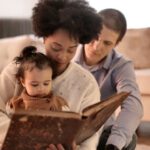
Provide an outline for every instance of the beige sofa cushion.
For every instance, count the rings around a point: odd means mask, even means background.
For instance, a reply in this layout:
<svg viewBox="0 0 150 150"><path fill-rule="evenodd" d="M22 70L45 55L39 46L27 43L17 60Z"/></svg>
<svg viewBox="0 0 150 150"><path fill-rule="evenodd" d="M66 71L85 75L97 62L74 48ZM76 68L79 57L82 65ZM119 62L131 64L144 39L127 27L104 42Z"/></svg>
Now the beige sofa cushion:
<svg viewBox="0 0 150 150"><path fill-rule="evenodd" d="M150 68L150 59L149 61L150 55L150 28L144 28L142 29L128 29L124 38L123 39L116 48L119 51L132 60L133 60L134 64L136 69Z"/></svg>
<svg viewBox="0 0 150 150"><path fill-rule="evenodd" d="M137 70L135 71L137 80L137 82L139 86L141 93L141 94L145 95L143 94L148 95L150 96L150 69L140 69L142 70Z"/></svg>
<svg viewBox="0 0 150 150"><path fill-rule="evenodd" d="M41 41L36 39L33 35L21 35L23 36L19 36L8 38L0 39L0 72L1 72L3 68L17 56L25 46L34 45L40 47L39 45L43 45Z"/></svg>

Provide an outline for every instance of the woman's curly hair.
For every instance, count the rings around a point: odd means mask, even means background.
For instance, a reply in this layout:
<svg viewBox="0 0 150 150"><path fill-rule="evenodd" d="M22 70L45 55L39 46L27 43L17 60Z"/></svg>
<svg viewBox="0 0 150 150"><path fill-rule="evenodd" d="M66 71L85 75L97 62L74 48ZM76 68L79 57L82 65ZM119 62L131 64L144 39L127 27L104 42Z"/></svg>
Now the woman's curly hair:
<svg viewBox="0 0 150 150"><path fill-rule="evenodd" d="M84 0L40 0L33 9L32 22L33 20L33 29L36 35L40 37L46 37L53 34L56 30L61 29L63 29L67 31L71 37L79 41L79 43L83 44L88 43L93 39L98 38L98 34L100 33L102 27L102 23L101 19L97 13L96 10L89 6L88 2Z"/></svg>

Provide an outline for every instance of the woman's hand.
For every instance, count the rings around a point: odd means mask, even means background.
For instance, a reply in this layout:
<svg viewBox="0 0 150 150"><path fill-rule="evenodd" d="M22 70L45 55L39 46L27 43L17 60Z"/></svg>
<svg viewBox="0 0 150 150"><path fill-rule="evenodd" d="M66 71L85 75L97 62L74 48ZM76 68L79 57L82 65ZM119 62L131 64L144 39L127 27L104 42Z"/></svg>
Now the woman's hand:
<svg viewBox="0 0 150 150"><path fill-rule="evenodd" d="M61 144L53 145L55 144L50 144L48 148L45 150L65 150L63 146Z"/></svg>
<svg viewBox="0 0 150 150"><path fill-rule="evenodd" d="M65 148L61 145L63 144L56 144L58 145L50 144L48 148L45 150L65 150ZM72 150L77 150L77 146L75 142L73 142L72 146Z"/></svg>

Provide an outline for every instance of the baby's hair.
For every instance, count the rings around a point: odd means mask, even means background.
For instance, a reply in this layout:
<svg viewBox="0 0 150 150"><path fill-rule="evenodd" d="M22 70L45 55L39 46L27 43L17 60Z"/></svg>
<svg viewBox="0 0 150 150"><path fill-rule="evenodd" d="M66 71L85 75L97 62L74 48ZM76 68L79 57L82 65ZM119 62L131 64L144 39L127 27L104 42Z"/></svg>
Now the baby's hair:
<svg viewBox="0 0 150 150"><path fill-rule="evenodd" d="M24 78L24 72L28 70L31 71L35 68L35 67L41 70L47 68L47 67L52 69L53 67L51 60L45 55L39 52L37 52L37 48L33 46L28 46L24 48L21 53L20 56L15 57L14 60L16 64L19 64L19 66L18 70L16 74L16 78L18 79L18 82L20 78Z"/></svg>

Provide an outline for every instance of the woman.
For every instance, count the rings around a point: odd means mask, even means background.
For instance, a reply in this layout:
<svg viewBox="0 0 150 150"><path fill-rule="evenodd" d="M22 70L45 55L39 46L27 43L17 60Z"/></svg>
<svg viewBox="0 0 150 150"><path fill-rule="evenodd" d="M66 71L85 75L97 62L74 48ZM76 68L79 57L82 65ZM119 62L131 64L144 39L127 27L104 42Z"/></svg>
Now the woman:
<svg viewBox="0 0 150 150"><path fill-rule="evenodd" d="M96 39L102 27L100 18L97 14L95 10L89 6L87 2L83 0L40 0L38 4L33 8L33 14L32 18L33 22L33 28L37 36L42 37L46 51L46 55L53 60L54 65L55 63L56 69L55 67L56 72L54 76L53 85L52 89L55 94L60 96L67 100L70 110L81 113L84 108L90 105L99 101L100 97L99 89L97 84L93 76L89 72L85 70L77 64L71 62L71 60L74 56L78 45L80 43L84 44L90 42L91 39ZM14 63L12 63L6 67L2 73L0 79L0 98L1 102L6 103L12 96L16 96L20 94L22 90L22 86L16 82L14 74L16 73L17 67ZM99 134L96 134L91 137L81 144L79 149L94 150L97 145ZM61 144L55 146L50 144L50 149L64 150ZM4 127L4 120L8 120L6 116L4 118L4 113L1 112L2 119L1 119L3 123L0 128Z"/></svg>

